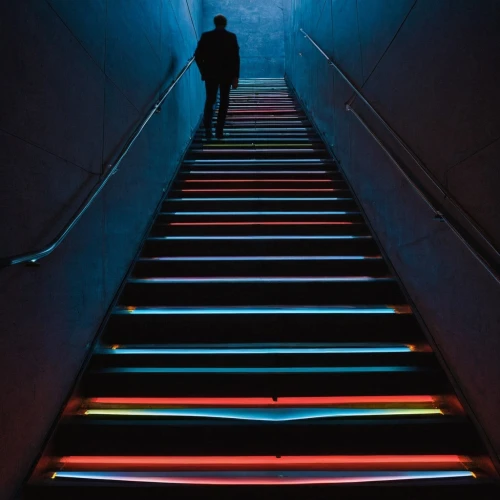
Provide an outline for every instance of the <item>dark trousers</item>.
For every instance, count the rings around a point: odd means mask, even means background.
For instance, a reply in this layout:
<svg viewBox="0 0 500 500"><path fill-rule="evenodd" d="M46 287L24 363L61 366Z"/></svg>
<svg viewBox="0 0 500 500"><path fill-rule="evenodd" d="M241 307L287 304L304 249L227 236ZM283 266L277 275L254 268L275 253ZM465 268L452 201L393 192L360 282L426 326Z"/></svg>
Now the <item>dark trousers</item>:
<svg viewBox="0 0 500 500"><path fill-rule="evenodd" d="M231 84L229 83L222 83L217 80L205 80L206 92L206 100L204 112L204 126L207 134L211 135L213 114L219 88L220 86L220 104L216 127L216 135L222 135L227 114L229 105L229 99Z"/></svg>

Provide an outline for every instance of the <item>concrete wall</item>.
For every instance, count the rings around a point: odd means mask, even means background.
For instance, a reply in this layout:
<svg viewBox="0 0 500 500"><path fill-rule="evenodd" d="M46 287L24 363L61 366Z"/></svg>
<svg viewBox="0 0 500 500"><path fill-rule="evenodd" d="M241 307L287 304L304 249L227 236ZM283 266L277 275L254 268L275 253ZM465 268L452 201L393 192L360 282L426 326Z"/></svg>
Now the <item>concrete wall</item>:
<svg viewBox="0 0 500 500"><path fill-rule="evenodd" d="M500 44L500 3L493 0L470 1L465 0L323 0L317 3L305 0L285 0L286 72L321 131L330 143L384 247L478 418L496 448L500 453L500 362L500 288L445 224L434 221L432 213L345 106L353 93L316 50L297 30L302 26L363 90L375 107L418 155L445 189L449 190L498 246L500 242L500 177L498 166L500 147L500 53L496 49ZM381 136L410 169L417 173L414 165L398 150L370 112L357 99L353 106Z"/></svg>
<svg viewBox="0 0 500 500"><path fill-rule="evenodd" d="M0 47L2 66L0 101L0 157L1 179L0 256L21 252L40 247L58 232L99 177L102 171L158 95L193 55L201 25L201 2L197 0L27 0L0 2ZM86 351L128 267L153 212L201 115L204 94L198 71L193 67L165 103L161 114L155 115L107 187L62 245L36 269L20 266L0 271L0 498L8 499L28 471L86 355Z"/></svg>
<svg viewBox="0 0 500 500"><path fill-rule="evenodd" d="M265 78L280 78L284 76L283 0L203 0L203 32L214 29L213 20L215 15L221 13L228 18L228 30L233 32L237 35L240 48L241 64L241 78L248 78L260 77Z"/></svg>

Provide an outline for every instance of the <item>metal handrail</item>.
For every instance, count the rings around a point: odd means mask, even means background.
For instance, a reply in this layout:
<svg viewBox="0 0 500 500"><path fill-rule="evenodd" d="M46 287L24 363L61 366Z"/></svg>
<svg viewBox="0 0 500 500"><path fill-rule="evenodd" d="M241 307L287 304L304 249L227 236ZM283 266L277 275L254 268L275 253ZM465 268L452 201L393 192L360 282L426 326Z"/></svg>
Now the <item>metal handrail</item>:
<svg viewBox="0 0 500 500"><path fill-rule="evenodd" d="M300 29L302 33L336 70L351 88L357 96L377 118L384 127L420 169L439 192L467 222L495 256L500 260L500 252L487 237L479 226L463 209L458 202L446 192L431 172L404 141L371 104L360 89L349 77L321 48L301 27ZM416 185L394 157L377 136L368 126L364 120L354 111L349 100L346 104L346 110L356 117L398 168L423 200L434 213L436 217L446 223L467 247L475 257L495 280L500 283L500 276L491 265L464 237L458 229L441 210L437 209L424 192Z"/></svg>
<svg viewBox="0 0 500 500"><path fill-rule="evenodd" d="M117 171L120 164L129 151L132 146L152 117L158 110L167 97L193 63L195 59L192 57L182 69L152 108L146 116L133 132L118 155L114 163L108 165L100 180L94 187L65 226L53 240L41 249L18 255L0 258L0 267L6 267L22 263L29 262L33 263L51 254L61 243L86 211L91 205L110 179Z"/></svg>

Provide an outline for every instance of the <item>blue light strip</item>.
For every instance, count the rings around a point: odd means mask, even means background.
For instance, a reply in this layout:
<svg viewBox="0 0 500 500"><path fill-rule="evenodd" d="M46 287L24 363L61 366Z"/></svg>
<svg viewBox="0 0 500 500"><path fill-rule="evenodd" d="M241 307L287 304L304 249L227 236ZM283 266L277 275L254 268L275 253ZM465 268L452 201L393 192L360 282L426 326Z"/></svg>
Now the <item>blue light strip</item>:
<svg viewBox="0 0 500 500"><path fill-rule="evenodd" d="M353 239L360 240L371 240L372 236L338 235L286 235L288 236L274 235L265 236L259 235L250 235L246 236L175 236L153 237L146 238L150 241L184 240L265 240L269 241L278 240L349 240Z"/></svg>
<svg viewBox="0 0 500 500"><path fill-rule="evenodd" d="M435 408L424 409L420 408L338 408L275 408L271 409L261 408L225 408L191 409L155 409L127 408L125 409L89 409L84 413L89 416L173 417L229 419L251 421L278 422L319 419L324 418L342 418L388 416L431 415L442 415L442 411Z"/></svg>
<svg viewBox="0 0 500 500"><path fill-rule="evenodd" d="M324 315L337 314L397 314L397 312L393 307L387 306L374 307L366 306L356 306L348 307L344 306L288 307L250 307L211 307L207 308L183 307L174 308L164 307L119 307L115 308L114 314L123 315L227 315L243 315L247 314L256 315L271 315L275 314L284 315L320 314Z"/></svg>
<svg viewBox="0 0 500 500"><path fill-rule="evenodd" d="M306 347L298 348L250 348L246 347L236 348L219 348L215 347L203 348L129 348L125 347L113 348L101 348L96 351L98 354L109 355L250 355L270 355L279 354L290 355L303 354L307 355L316 354L375 354L398 353L412 353L411 347L404 345L397 346L371 347L330 347L310 348Z"/></svg>
<svg viewBox="0 0 500 500"><path fill-rule="evenodd" d="M291 211L287 212L281 211L257 211L249 212L169 212L163 212L159 214L162 215L189 216L252 216L267 215L271 216L308 215L356 215L360 212L332 211Z"/></svg>
<svg viewBox="0 0 500 500"><path fill-rule="evenodd" d="M403 365L401 366L368 366L312 367L112 367L96 369L95 372L100 373L110 373L175 374L199 373L204 374L218 373L227 374L261 374L320 373L394 373L426 371L426 368Z"/></svg>
<svg viewBox="0 0 500 500"><path fill-rule="evenodd" d="M248 479L257 478L276 478L276 480L297 479L325 481L331 479L333 483L336 479L346 483L412 480L465 478L473 479L475 474L466 470L448 470L444 471L434 470L425 471L419 470L403 471L399 470L373 471L306 471L274 470L272 471L260 471L226 472L222 471L200 472L105 472L97 471L93 472L79 471L58 471L53 474L54 479L62 478L110 481L160 483L183 483L183 478L187 481L192 478L206 479L208 483L213 478L223 479L236 478Z"/></svg>
<svg viewBox="0 0 500 500"><path fill-rule="evenodd" d="M130 278L127 283L138 284L143 284L156 283L160 284L221 283L229 283L233 284L240 283L355 283L378 282L391 282L395 279L391 277L346 276L330 277L259 277L199 277L177 278L159 278L155 277L147 278Z"/></svg>
<svg viewBox="0 0 500 500"><path fill-rule="evenodd" d="M217 256L215 257L209 256L198 257L162 257L140 258L139 261L144 262L156 261L167 262L201 262L205 261L212 262L241 261L243 262L248 261L345 261L382 260L382 256Z"/></svg>

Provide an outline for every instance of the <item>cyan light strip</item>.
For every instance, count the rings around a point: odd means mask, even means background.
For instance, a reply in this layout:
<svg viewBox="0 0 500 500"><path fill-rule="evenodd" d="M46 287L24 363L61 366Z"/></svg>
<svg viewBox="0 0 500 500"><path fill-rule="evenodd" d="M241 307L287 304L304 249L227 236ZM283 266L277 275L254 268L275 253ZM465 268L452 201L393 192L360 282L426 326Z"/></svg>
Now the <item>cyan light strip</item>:
<svg viewBox="0 0 500 500"><path fill-rule="evenodd" d="M134 315L243 315L247 314L256 315L282 314L285 315L338 314L396 314L397 312L393 307L387 306L373 307L365 306L341 307L343 306L291 307L274 307L225 307L193 308L185 307L178 308L158 307L119 307L115 309L114 314L123 315L133 314Z"/></svg>
<svg viewBox="0 0 500 500"><path fill-rule="evenodd" d="M295 170L290 171L282 170L273 171L263 170L241 170L235 171L227 170L225 171L196 171L182 172L183 174L198 175L229 175L238 174L245 175L249 174L276 175L282 174L291 175L298 174L303 175L308 174L312 175L316 175L327 174L329 171L321 170L309 170L305 171Z"/></svg>
<svg viewBox="0 0 500 500"><path fill-rule="evenodd" d="M330 374L337 373L395 373L423 371L426 369L415 366L400 365L402 366L355 366L325 367L111 367L98 369L94 370L99 373L119 373L158 374L184 374L191 373L210 374L214 373L227 374L280 374L303 373L301 374L316 373Z"/></svg>
<svg viewBox="0 0 500 500"><path fill-rule="evenodd" d="M279 354L290 355L303 354L307 355L316 354L378 354L401 353L412 353L411 347L404 345L398 346L368 347L330 347L310 348L306 347L300 348L249 348L245 347L237 348L219 348L215 347L203 348L129 348L123 347L115 348L99 348L97 354L116 355L227 355L272 355Z"/></svg>
<svg viewBox="0 0 500 500"><path fill-rule="evenodd" d="M371 408L339 408L277 408L273 409L259 408L223 408L201 409L150 409L131 408L127 409L91 409L84 411L87 416L160 417L213 418L252 421L280 422L329 418L370 417L381 416L442 415L441 410L433 408L426 409L420 408L401 409Z"/></svg>
<svg viewBox="0 0 500 500"><path fill-rule="evenodd" d="M364 239L367 240L372 238L371 236L345 235L265 235L251 235L247 236L175 236L153 237L149 237L148 240L153 241L182 240L269 240L337 240L349 240L353 239L360 240Z"/></svg>
<svg viewBox="0 0 500 500"><path fill-rule="evenodd" d="M324 471L318 472L300 471L296 472L288 471L271 471L233 472L227 473L214 471L209 473L197 472L188 473L178 472L155 473L151 472L110 472L58 471L53 474L52 479L61 478L129 482L168 484L229 484L233 481L238 484L258 485L260 480L264 484L284 485L291 484L311 484L364 483L409 480L417 480L463 478L474 478L474 473L465 470L431 471L397 471Z"/></svg>
<svg viewBox="0 0 500 500"><path fill-rule="evenodd" d="M352 215L359 214L359 212L333 211L253 211L255 212L250 211L246 212L177 212L167 213L163 212L159 215L191 216L257 216L261 215L278 216L313 215Z"/></svg>
<svg viewBox="0 0 500 500"><path fill-rule="evenodd" d="M191 198L170 198L165 201L178 202L191 202L195 201L199 202L226 201L281 201L279 202L286 201L352 201L352 198L338 197L316 197L312 198L308 197L259 197L223 198L215 198L211 197L201 198Z"/></svg>
<svg viewBox="0 0 500 500"><path fill-rule="evenodd" d="M362 276L330 277L311 277L200 277L178 278L156 278L158 277L129 279L127 283L140 284L149 284L153 283L162 284L195 284L206 283L217 284L228 283L232 284L251 283L344 283L390 282L395 280L391 277L372 277Z"/></svg>
<svg viewBox="0 0 500 500"><path fill-rule="evenodd" d="M381 260L382 256L219 256L209 256L205 257L163 257L141 258L140 261L149 262L147 261L177 262L188 261L186 262L210 261L214 262L219 261L286 261L350 261L375 260Z"/></svg>
<svg viewBox="0 0 500 500"><path fill-rule="evenodd" d="M186 160L182 163L187 164L198 164L202 163L213 164L229 163L242 164L256 164L260 163L269 164L267 163L276 164L285 164L296 163L309 164L313 163L322 164L330 164L333 162L330 160L318 159L311 159L306 159L228 159L224 160L220 159L213 160L209 159L189 160Z"/></svg>

